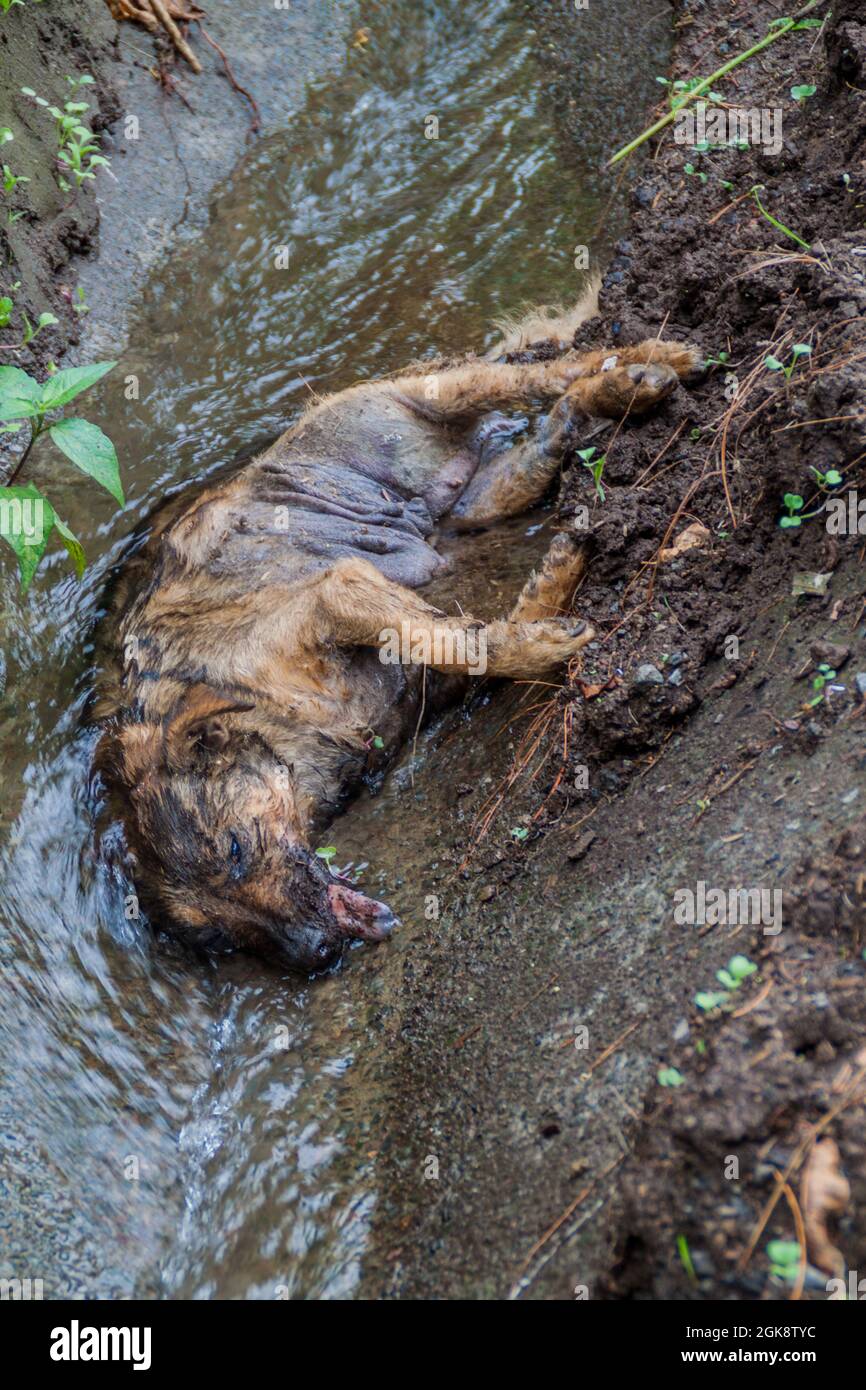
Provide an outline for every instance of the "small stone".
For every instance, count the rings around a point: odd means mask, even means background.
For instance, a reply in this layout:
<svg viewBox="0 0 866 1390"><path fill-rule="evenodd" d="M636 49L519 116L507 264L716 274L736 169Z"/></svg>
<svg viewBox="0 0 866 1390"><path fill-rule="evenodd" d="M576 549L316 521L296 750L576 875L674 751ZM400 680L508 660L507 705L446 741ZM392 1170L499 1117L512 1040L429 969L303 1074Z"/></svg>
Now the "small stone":
<svg viewBox="0 0 866 1390"><path fill-rule="evenodd" d="M824 663L837 670L841 669L852 653L850 647L827 640L821 640L810 643L810 654L816 663Z"/></svg>
<svg viewBox="0 0 866 1390"><path fill-rule="evenodd" d="M495 895L496 890L493 885L488 884L481 889L479 895L479 901L483 903L491 900Z"/></svg>
<svg viewBox="0 0 866 1390"><path fill-rule="evenodd" d="M635 673L633 683L635 687L640 687L664 684L664 677L657 667L649 663L640 665Z"/></svg>
<svg viewBox="0 0 866 1390"><path fill-rule="evenodd" d="M683 671L678 668L672 671L668 679L668 683L673 686L681 686L685 679Z"/></svg>
<svg viewBox="0 0 866 1390"><path fill-rule="evenodd" d="M683 1042L688 1039L690 1032L690 1026L687 1018L682 1018L677 1023L674 1028L672 1036L675 1042Z"/></svg>
<svg viewBox="0 0 866 1390"><path fill-rule="evenodd" d="M855 676L854 680L858 695L861 700L866 699L866 672L858 672Z"/></svg>

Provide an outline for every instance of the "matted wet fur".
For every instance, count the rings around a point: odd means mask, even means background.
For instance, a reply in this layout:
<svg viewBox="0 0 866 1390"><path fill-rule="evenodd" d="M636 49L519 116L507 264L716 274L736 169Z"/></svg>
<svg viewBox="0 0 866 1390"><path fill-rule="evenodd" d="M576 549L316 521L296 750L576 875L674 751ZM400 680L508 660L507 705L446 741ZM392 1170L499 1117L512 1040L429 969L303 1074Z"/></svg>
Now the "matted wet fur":
<svg viewBox="0 0 866 1390"><path fill-rule="evenodd" d="M572 658L595 634L570 611L584 562L580 546L559 536L506 619L488 624L436 610L418 592L443 564L430 542L439 521L470 532L520 513L540 501L588 417L637 415L651 408L699 365L695 349L651 339L628 349L564 354L552 361L522 365L475 358L354 386L315 403L271 447L228 477L157 511L150 534L118 576L101 639L110 652L99 687L96 715L104 723L96 763L118 801L125 822L139 896L154 920L202 946L274 951L294 967L313 972L335 961L348 939L380 940L394 926L391 911L331 874L313 850L316 836L358 784L375 739L378 761L392 757L418 720L425 664L445 673L533 678ZM503 410L548 406L532 432L521 434ZM569 341L577 320L591 311L591 300L544 329ZM397 634L400 661L380 659L392 651Z"/></svg>

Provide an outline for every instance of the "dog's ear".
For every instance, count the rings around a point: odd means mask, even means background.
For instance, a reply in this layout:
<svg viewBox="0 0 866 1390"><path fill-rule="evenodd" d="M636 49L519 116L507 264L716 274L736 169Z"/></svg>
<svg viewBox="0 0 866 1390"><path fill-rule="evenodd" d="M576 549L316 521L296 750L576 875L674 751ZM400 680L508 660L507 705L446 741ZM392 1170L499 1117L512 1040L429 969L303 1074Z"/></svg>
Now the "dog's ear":
<svg viewBox="0 0 866 1390"><path fill-rule="evenodd" d="M164 736L165 761L171 771L183 771L191 765L197 748L203 748L210 752L219 752L228 745L230 734L222 718L230 713L247 712L254 708L254 702L241 699L202 682L189 687L166 720Z"/></svg>

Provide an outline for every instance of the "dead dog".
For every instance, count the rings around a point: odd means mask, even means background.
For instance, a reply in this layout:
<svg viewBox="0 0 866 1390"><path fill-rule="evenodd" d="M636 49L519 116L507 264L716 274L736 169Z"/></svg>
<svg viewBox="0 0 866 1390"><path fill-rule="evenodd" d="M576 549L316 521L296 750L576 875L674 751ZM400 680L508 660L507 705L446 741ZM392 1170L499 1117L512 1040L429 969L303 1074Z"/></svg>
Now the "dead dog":
<svg viewBox="0 0 866 1390"><path fill-rule="evenodd" d="M393 755L418 719L424 663L444 672L477 672L479 650L491 677L540 677L578 652L594 633L571 614L571 600L585 561L578 545L560 535L505 619L487 624L437 611L419 593L443 563L429 540L438 522L470 531L516 515L541 500L588 418L643 414L699 365L695 349L654 339L626 349L573 353L526 365L478 358L354 386L313 404L291 429L234 475L158 512L147 540L120 573L103 635L112 652L100 685L96 714L104 722L97 764L121 803L140 898L155 920L200 946L275 951L293 967L314 972L334 962L349 939L381 940L395 924L391 911L332 874L314 851L315 839L359 782L367 763L371 730ZM532 436L507 440L506 410L542 404L549 407ZM403 644L398 662L379 659L396 633ZM560 324L567 342L587 305ZM505 433L492 457L489 437Z"/></svg>

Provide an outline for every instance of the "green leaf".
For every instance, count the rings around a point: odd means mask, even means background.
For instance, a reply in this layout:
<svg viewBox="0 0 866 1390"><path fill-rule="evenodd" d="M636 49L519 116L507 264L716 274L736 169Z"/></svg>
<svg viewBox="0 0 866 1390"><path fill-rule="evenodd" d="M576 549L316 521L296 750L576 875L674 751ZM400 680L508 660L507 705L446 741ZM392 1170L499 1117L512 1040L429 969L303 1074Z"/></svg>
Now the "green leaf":
<svg viewBox="0 0 866 1390"><path fill-rule="evenodd" d="M783 495L783 502L787 509L792 512L801 510L804 505L804 500L802 496L795 494L787 493Z"/></svg>
<svg viewBox="0 0 866 1390"><path fill-rule="evenodd" d="M799 343L793 345L792 352L794 359L802 355L811 355L812 349L811 345Z"/></svg>
<svg viewBox="0 0 866 1390"><path fill-rule="evenodd" d="M797 101L804 100L814 95L817 90L817 86L810 84L795 86L791 88L791 96Z"/></svg>
<svg viewBox="0 0 866 1390"><path fill-rule="evenodd" d="M766 1253L772 1263L782 1266L787 1266L799 1263L801 1256L801 1247L796 1241L772 1240L766 1247Z"/></svg>
<svg viewBox="0 0 866 1390"><path fill-rule="evenodd" d="M40 413L39 403L41 395L41 388L37 382L20 368L12 366L0 366L0 421L36 416Z"/></svg>
<svg viewBox="0 0 866 1390"><path fill-rule="evenodd" d="M664 1087L677 1087L684 1084L684 1079L681 1073L675 1067L663 1067L658 1070L657 1075L657 1079L660 1085Z"/></svg>
<svg viewBox="0 0 866 1390"><path fill-rule="evenodd" d="M81 579L86 567L86 557L83 548L75 535L55 513L54 518L54 524L73 563L77 579Z"/></svg>
<svg viewBox="0 0 866 1390"><path fill-rule="evenodd" d="M699 992L695 997L695 1003L703 1012L709 1012L719 1007L727 1001L729 995L725 992Z"/></svg>
<svg viewBox="0 0 866 1390"><path fill-rule="evenodd" d="M769 369L774 371L783 370L783 364L779 359L772 355L768 355L765 359L764 365Z"/></svg>
<svg viewBox="0 0 866 1390"><path fill-rule="evenodd" d="M52 410L67 404L79 394L91 387L116 365L116 362L100 362L81 367L68 368L58 372L43 384L41 394L42 410Z"/></svg>
<svg viewBox="0 0 866 1390"><path fill-rule="evenodd" d="M114 445L98 426L79 418L62 419L50 427L49 432L52 439L66 456L82 471L92 477L112 495L122 507L125 500L119 473L119 467Z"/></svg>
<svg viewBox="0 0 866 1390"><path fill-rule="evenodd" d="M22 486L0 488L0 535L14 551L19 565L21 594L26 592L45 552L55 518L51 504L32 483Z"/></svg>
<svg viewBox="0 0 866 1390"><path fill-rule="evenodd" d="M798 516L785 516L780 519L780 527L785 529L790 528L795 528L801 526L801 518Z"/></svg>
<svg viewBox="0 0 866 1390"><path fill-rule="evenodd" d="M730 973L738 982L757 972L757 966L744 955L737 955L732 957L728 964L728 969Z"/></svg>
<svg viewBox="0 0 866 1390"><path fill-rule="evenodd" d="M824 476L825 483L831 486L837 486L843 481L842 474L837 470L831 468Z"/></svg>

